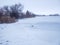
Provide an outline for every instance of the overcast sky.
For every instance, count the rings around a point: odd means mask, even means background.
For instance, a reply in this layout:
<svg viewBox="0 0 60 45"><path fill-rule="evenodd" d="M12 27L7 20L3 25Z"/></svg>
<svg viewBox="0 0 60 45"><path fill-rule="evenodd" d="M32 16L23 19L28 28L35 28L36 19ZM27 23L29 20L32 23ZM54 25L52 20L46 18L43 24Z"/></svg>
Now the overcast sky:
<svg viewBox="0 0 60 45"><path fill-rule="evenodd" d="M24 10L23 11L29 10L30 11L36 14L47 14L45 15L49 14L53 14L57 13L60 14L60 0L0 0L0 7L6 5L11 5L16 3L20 3L24 5Z"/></svg>

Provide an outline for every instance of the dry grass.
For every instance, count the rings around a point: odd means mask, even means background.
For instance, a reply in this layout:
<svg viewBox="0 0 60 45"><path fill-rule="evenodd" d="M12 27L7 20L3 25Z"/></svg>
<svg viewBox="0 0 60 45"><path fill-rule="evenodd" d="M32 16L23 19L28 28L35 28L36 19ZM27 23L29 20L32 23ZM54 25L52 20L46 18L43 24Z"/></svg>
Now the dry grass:
<svg viewBox="0 0 60 45"><path fill-rule="evenodd" d="M15 17L11 18L10 16L2 16L0 19L0 23L12 23L16 22L16 21Z"/></svg>

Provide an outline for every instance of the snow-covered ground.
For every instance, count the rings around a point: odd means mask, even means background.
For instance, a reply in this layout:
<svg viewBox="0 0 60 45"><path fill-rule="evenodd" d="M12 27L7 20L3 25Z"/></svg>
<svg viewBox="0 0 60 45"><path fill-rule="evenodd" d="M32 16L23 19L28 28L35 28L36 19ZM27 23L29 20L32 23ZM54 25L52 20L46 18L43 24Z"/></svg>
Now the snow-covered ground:
<svg viewBox="0 0 60 45"><path fill-rule="evenodd" d="M60 17L56 16L56 17L51 16L53 17L45 16L47 17L38 17L32 18L22 19L15 23L9 24L0 24L0 45L60 45L60 20L59 22L60 18Z"/></svg>

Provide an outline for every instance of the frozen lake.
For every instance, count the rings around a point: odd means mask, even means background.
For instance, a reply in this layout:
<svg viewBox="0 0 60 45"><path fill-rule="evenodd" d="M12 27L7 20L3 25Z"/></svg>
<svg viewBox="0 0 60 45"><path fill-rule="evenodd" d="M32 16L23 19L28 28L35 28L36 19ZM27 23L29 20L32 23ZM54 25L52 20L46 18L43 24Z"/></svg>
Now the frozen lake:
<svg viewBox="0 0 60 45"><path fill-rule="evenodd" d="M38 17L32 18L22 19L15 23L11 24L0 24L0 45L60 45L60 16L47 16L43 17Z"/></svg>

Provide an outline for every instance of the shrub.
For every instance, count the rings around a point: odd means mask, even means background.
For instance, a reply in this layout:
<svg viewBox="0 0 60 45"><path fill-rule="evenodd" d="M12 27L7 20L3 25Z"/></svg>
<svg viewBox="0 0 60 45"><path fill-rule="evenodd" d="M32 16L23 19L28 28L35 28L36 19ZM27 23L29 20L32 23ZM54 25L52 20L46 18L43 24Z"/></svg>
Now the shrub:
<svg viewBox="0 0 60 45"><path fill-rule="evenodd" d="M2 16L0 19L0 23L11 23L16 22L16 19L14 17L12 18L9 16Z"/></svg>

